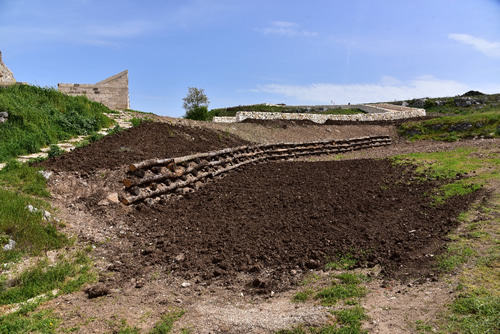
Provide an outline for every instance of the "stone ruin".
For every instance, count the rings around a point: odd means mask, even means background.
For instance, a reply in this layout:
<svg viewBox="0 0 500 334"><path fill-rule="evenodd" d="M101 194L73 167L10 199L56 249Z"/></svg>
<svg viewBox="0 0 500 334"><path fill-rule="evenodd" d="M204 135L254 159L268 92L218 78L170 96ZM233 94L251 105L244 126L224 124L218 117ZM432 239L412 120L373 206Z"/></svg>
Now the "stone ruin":
<svg viewBox="0 0 500 334"><path fill-rule="evenodd" d="M119 73L95 84L72 84L58 83L58 90L64 94L72 96L85 95L90 100L99 102L114 110L124 110L130 108L129 99L128 76L128 70Z"/></svg>
<svg viewBox="0 0 500 334"><path fill-rule="evenodd" d="M0 50L0 85L7 85L16 84L16 81L11 70L3 63L2 58L2 54Z"/></svg>

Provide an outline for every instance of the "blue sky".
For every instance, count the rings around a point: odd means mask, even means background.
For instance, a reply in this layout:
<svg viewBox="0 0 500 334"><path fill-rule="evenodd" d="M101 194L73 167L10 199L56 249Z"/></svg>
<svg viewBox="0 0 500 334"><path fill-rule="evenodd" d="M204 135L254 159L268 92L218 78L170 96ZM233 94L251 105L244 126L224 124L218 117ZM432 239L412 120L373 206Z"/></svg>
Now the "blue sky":
<svg viewBox="0 0 500 334"><path fill-rule="evenodd" d="M388 101L420 97L454 96L472 89L490 93L500 93L500 0L494 0L262 0L119 0L0 0L0 46L4 62L13 72L16 80L43 86L57 87L57 83L95 83L124 70L129 69L130 100L132 109L179 117L183 115L182 100L190 87L204 88L213 108L260 103L313 104L339 104Z"/></svg>

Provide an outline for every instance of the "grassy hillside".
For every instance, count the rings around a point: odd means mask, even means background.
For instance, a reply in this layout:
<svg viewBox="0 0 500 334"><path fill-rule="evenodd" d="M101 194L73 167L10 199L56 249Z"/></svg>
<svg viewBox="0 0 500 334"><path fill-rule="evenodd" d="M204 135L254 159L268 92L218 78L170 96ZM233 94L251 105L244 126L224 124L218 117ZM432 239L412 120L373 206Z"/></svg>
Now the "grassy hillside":
<svg viewBox="0 0 500 334"><path fill-rule="evenodd" d="M89 100L85 96L73 97L67 96L52 88L44 88L27 85L16 85L5 87L0 87L0 111L7 111L9 115L8 121L0 125L0 163L16 156L37 152L40 148L77 135L88 135L104 127L109 126L114 122L103 113L112 111L103 105Z"/></svg>
<svg viewBox="0 0 500 334"><path fill-rule="evenodd" d="M400 134L414 140L421 139L429 139L449 141L455 141L461 139L478 137L491 138L500 136L500 94L485 95L479 92L471 91L461 96L440 98L415 99L408 101L410 106L419 107L423 105L429 115L439 116L436 118L423 121L411 122L407 122L401 125L399 129Z"/></svg>
<svg viewBox="0 0 500 334"><path fill-rule="evenodd" d="M470 91L460 96L450 97L435 98L415 99L408 101L410 106L422 107L422 103L428 113L451 114L461 115L482 113L500 110L500 94L492 94L488 95L475 91Z"/></svg>

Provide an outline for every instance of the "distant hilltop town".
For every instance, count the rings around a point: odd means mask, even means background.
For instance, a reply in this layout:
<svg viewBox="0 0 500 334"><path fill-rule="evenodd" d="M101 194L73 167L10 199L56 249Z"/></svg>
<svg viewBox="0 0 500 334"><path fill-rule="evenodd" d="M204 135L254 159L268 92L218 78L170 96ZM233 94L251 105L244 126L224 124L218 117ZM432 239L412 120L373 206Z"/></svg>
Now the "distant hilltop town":
<svg viewBox="0 0 500 334"><path fill-rule="evenodd" d="M78 84L58 83L58 90L63 93L71 96L84 95L90 100L99 102L114 110L130 109L128 79L128 69L95 84ZM16 80L11 70L3 63L1 50L0 53L0 85L7 86L5 85L19 84Z"/></svg>

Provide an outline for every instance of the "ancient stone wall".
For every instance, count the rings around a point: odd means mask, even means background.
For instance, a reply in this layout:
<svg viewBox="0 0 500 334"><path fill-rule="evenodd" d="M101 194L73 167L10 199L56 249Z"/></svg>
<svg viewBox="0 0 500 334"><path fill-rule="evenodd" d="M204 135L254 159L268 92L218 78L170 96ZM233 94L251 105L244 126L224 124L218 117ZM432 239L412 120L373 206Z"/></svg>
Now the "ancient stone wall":
<svg viewBox="0 0 500 334"><path fill-rule="evenodd" d="M235 117L214 117L212 122L223 123L229 123L240 122L246 119L275 120L309 120L320 124L324 123L328 120L345 121L369 121L392 120L417 117L421 117L426 115L425 109L420 109L380 103L381 104L361 105L355 105L351 107L364 111L364 113L349 115L336 115L309 113L292 113L270 112L265 112L243 111L237 112ZM311 106L311 110L317 110L328 106Z"/></svg>
<svg viewBox="0 0 500 334"><path fill-rule="evenodd" d="M16 84L16 80L14 78L12 71L3 63L2 58L2 54L0 50L0 85L7 85Z"/></svg>
<svg viewBox="0 0 500 334"><path fill-rule="evenodd" d="M343 115L310 114L279 113L249 112L244 111L238 112L235 118L236 122L240 122L248 118L268 120L278 119L285 120L310 120L316 123L324 124L327 120L346 121L371 121L392 120L425 116L426 114L424 109L416 109L411 111L392 111L386 112L365 114Z"/></svg>
<svg viewBox="0 0 500 334"><path fill-rule="evenodd" d="M213 118L213 122L220 123L235 123L236 121L236 117L224 116L216 116Z"/></svg>
<svg viewBox="0 0 500 334"><path fill-rule="evenodd" d="M99 102L114 110L122 110L130 108L129 98L128 77L128 70L124 71L95 84L71 84L59 83L58 86L59 91L65 94L72 96L84 95L88 98L93 101Z"/></svg>

